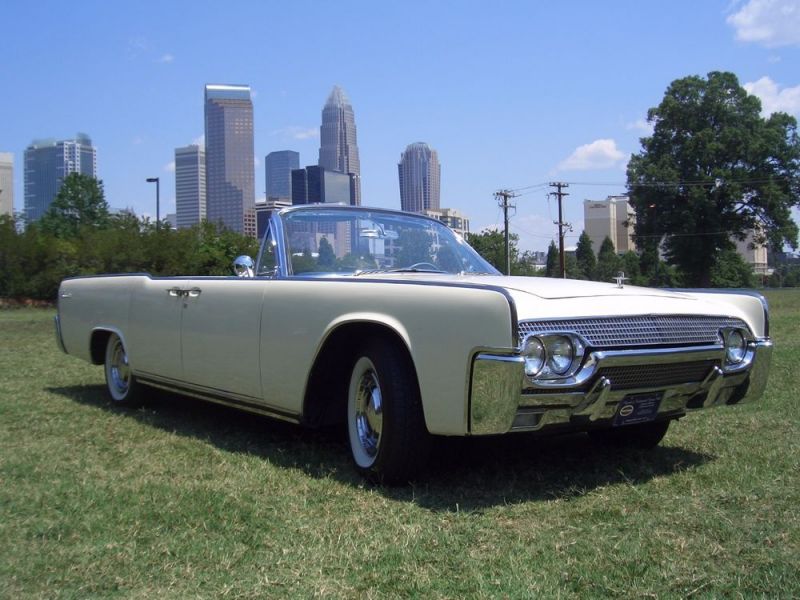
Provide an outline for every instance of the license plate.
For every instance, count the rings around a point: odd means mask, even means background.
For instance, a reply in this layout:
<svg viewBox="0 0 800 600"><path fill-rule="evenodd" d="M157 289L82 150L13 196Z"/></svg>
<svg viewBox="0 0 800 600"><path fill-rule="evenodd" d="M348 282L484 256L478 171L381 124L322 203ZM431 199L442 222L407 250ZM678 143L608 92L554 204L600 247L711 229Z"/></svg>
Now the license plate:
<svg viewBox="0 0 800 600"><path fill-rule="evenodd" d="M644 423L652 421L656 418L663 394L663 392L654 392L656 393L633 394L626 396L619 402L612 426L623 426Z"/></svg>

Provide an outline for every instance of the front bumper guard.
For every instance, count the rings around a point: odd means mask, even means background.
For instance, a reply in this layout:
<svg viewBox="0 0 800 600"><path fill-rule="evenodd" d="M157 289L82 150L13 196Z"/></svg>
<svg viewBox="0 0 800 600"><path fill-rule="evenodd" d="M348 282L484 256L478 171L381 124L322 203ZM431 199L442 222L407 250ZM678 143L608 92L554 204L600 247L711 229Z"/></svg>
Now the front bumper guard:
<svg viewBox="0 0 800 600"><path fill-rule="evenodd" d="M658 416L679 416L690 410L757 400L762 395L766 386L773 345L768 337L751 342L748 365L726 372L718 366L711 367L703 381L662 386L615 390L611 379L601 376L592 381L592 376L605 367L678 363L699 360L717 360L723 365L725 350L721 345L688 348L623 351L604 351L592 353L587 362L592 371L582 370L584 374L579 380L559 385L533 386L524 376L524 359L519 355L488 351L476 353L473 361L469 403L469 433L475 435L497 434L520 430L537 430L552 426L590 427L592 423L612 418L620 400L629 394L662 390L664 394Z"/></svg>

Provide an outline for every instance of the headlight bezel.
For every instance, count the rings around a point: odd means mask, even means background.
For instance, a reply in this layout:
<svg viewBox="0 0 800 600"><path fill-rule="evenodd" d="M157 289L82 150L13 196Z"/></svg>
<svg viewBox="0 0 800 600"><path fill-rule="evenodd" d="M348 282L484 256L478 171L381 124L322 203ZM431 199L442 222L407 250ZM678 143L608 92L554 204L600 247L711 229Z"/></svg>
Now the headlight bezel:
<svg viewBox="0 0 800 600"><path fill-rule="evenodd" d="M735 369L741 366L747 360L751 341L749 332L740 328L734 328L720 329L720 335L722 339L722 343L725 353L725 366L731 369Z"/></svg>
<svg viewBox="0 0 800 600"><path fill-rule="evenodd" d="M529 334L524 338L520 348L521 354L526 360L525 376L530 382L560 380L565 380L572 376L581 368L587 345L578 335L572 332L556 331L552 332L538 332ZM544 355L538 370L528 369L528 358L526 353L529 347L540 347L544 350ZM554 349L566 342L570 350L570 360L564 365L560 367L552 360L555 355ZM563 357L563 351L557 355Z"/></svg>

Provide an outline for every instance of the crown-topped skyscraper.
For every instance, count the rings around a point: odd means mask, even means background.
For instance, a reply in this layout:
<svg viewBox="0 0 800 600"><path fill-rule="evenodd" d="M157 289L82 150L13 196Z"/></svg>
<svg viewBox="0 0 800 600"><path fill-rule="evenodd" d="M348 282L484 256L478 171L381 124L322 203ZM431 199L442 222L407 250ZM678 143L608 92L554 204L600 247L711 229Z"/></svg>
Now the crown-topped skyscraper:
<svg viewBox="0 0 800 600"><path fill-rule="evenodd" d="M329 170L337 171L348 174L352 174L353 180L351 204L361 205L360 170L360 164L354 115L352 105L342 89L335 85L322 111L322 121L320 132L319 166Z"/></svg>

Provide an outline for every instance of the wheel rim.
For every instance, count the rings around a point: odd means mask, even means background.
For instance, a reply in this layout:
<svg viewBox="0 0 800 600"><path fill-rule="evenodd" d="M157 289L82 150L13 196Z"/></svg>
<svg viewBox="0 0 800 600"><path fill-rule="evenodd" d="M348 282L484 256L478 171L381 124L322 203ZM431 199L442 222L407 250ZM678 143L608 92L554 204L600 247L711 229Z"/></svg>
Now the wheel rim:
<svg viewBox="0 0 800 600"><path fill-rule="evenodd" d="M356 363L351 380L349 404L349 424L351 445L356 462L363 467L370 467L376 458L380 447L383 420L383 399L377 374L374 367L369 359L362 357Z"/></svg>
<svg viewBox="0 0 800 600"><path fill-rule="evenodd" d="M131 375L126 352L118 337L114 343L111 350L108 362L109 376L109 385L113 396L117 399L124 398L129 388Z"/></svg>

